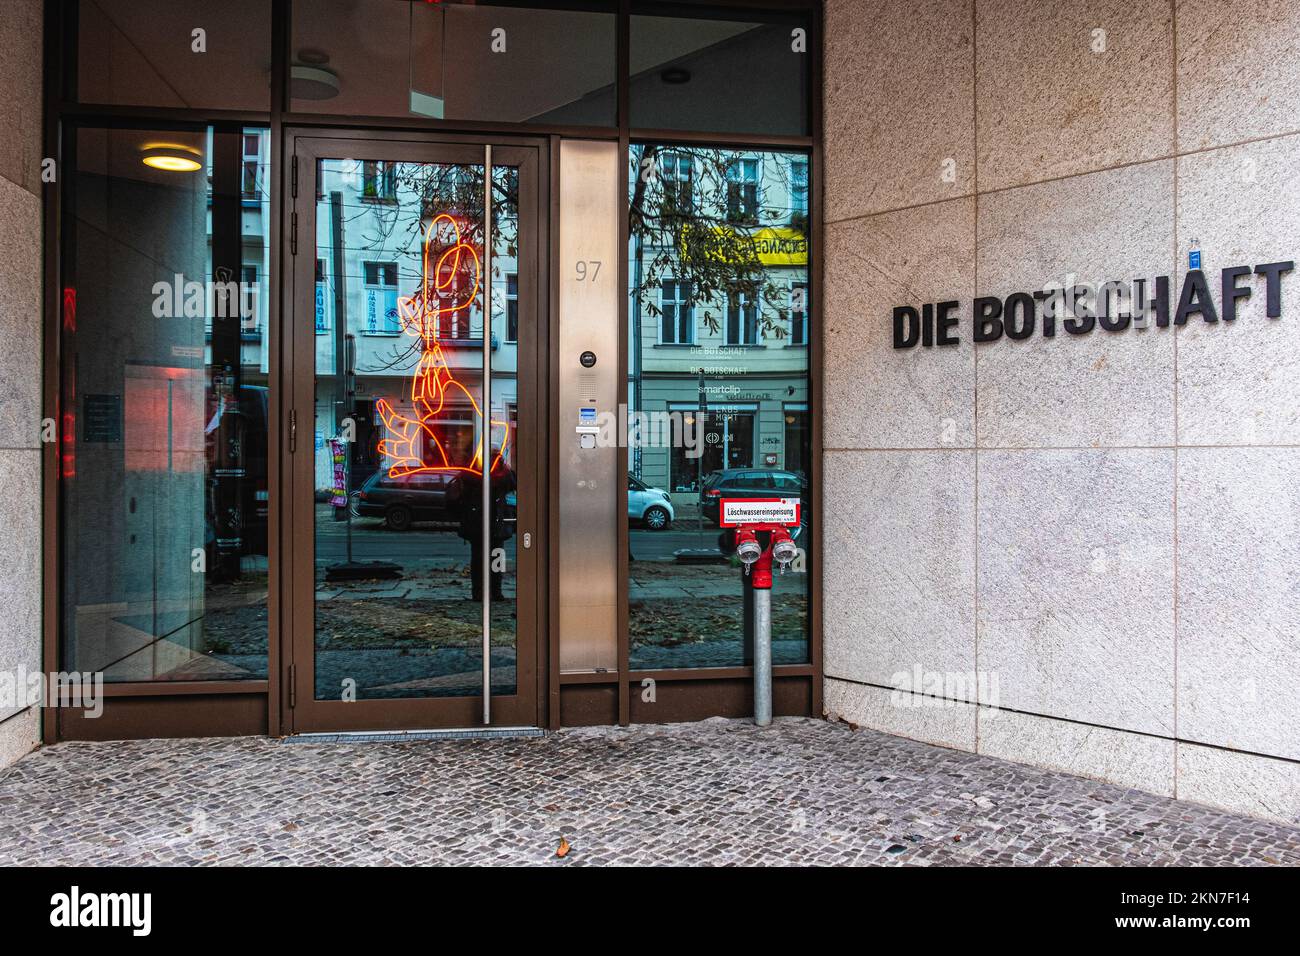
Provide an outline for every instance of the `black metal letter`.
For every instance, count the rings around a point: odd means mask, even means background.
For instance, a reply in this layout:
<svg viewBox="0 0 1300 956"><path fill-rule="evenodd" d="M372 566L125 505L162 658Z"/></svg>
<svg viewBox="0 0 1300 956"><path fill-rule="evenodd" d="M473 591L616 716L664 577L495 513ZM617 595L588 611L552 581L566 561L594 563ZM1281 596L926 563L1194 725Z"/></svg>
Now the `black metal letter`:
<svg viewBox="0 0 1300 956"><path fill-rule="evenodd" d="M1016 292L1007 298L1005 308L1005 332L1011 339L1022 340L1032 335L1035 329L1036 319L1035 301L1032 295L1022 292ZM1016 323L1016 314L1019 309L1024 319L1018 327Z"/></svg>
<svg viewBox="0 0 1300 956"><path fill-rule="evenodd" d="M915 308L903 306L893 309L893 349L905 349L914 347L920 339L919 314Z"/></svg>
<svg viewBox="0 0 1300 956"><path fill-rule="evenodd" d="M952 300L938 303L936 310L937 342L938 346L955 346L959 344L959 337L950 331L958 325L958 316L954 314L959 306L959 301Z"/></svg>
<svg viewBox="0 0 1300 956"><path fill-rule="evenodd" d="M975 298L973 321L974 341L979 342L995 341L1003 335L1003 324L1000 317L1002 312L1002 300L995 296L987 296Z"/></svg>
<svg viewBox="0 0 1300 956"><path fill-rule="evenodd" d="M1178 307L1174 317L1174 325L1180 326L1185 324L1190 314L1199 312L1207 323L1217 323L1218 317L1202 270L1192 269L1186 274Z"/></svg>
<svg viewBox="0 0 1300 956"><path fill-rule="evenodd" d="M1268 318L1279 318L1281 312L1280 289L1280 278L1283 273L1290 272L1294 267L1294 261L1289 260L1257 265L1255 269L1255 274L1262 274L1266 276L1266 314Z"/></svg>
<svg viewBox="0 0 1300 956"><path fill-rule="evenodd" d="M1245 287L1239 287L1236 282L1238 277L1251 274L1252 270L1249 266L1228 267L1222 270L1221 279L1222 301L1221 307L1223 321L1228 322L1236 321L1237 313L1237 299L1248 298L1252 294L1252 290L1249 286Z"/></svg>

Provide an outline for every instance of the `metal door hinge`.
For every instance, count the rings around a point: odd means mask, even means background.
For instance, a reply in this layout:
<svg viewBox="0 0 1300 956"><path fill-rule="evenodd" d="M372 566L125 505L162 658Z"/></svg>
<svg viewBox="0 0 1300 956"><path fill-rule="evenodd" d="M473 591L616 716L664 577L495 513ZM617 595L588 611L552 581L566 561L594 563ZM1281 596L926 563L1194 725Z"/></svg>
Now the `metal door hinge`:
<svg viewBox="0 0 1300 956"><path fill-rule="evenodd" d="M291 254L296 256L297 252L298 238L298 216L295 211L291 217L291 234L290 238Z"/></svg>
<svg viewBox="0 0 1300 956"><path fill-rule="evenodd" d="M296 450L297 422L296 408L289 411L289 450L293 454Z"/></svg>
<svg viewBox="0 0 1300 956"><path fill-rule="evenodd" d="M291 171L291 193L292 197L296 198L298 194L298 158L295 154L292 158Z"/></svg>
<svg viewBox="0 0 1300 956"><path fill-rule="evenodd" d="M288 687L288 705L292 710L296 705L296 665L291 664L289 668Z"/></svg>

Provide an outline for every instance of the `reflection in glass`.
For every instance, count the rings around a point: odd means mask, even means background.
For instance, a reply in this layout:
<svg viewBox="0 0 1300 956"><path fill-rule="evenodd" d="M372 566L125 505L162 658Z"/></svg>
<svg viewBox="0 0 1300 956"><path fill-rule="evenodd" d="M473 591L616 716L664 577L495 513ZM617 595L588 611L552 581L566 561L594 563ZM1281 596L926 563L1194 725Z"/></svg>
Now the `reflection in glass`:
<svg viewBox="0 0 1300 956"><path fill-rule="evenodd" d="M508 340L510 283L518 253L518 170L494 167L492 276L484 276L482 165L325 159L318 166L316 264L316 555L315 690L320 700L476 696L482 690L482 477L485 458L491 471L490 576L493 694L515 692L516 570L514 547L517 344ZM489 300L493 373L491 410L482 408L483 310Z"/></svg>
<svg viewBox="0 0 1300 956"><path fill-rule="evenodd" d="M586 3L573 9L534 9L513 4L442 2L436 4L390 0L294 0L290 98L294 111L369 116L417 116L440 119L610 126L615 122L615 17L610 4Z"/></svg>
<svg viewBox="0 0 1300 956"><path fill-rule="evenodd" d="M270 110L271 0L223 0L219 5L207 0L80 0L75 6L78 12L77 100L87 103L264 111Z"/></svg>
<svg viewBox="0 0 1300 956"><path fill-rule="evenodd" d="M804 523L794 534L801 549L808 540L809 381L808 354L808 158L806 154L634 143L629 158L630 245L629 420L640 414L643 430L630 439L628 509L631 548L629 596L630 666L634 669L734 666L752 661L748 580L733 556L731 534L717 526L721 498L802 498ZM807 662L808 554L791 571L773 576L773 659L776 664ZM683 426L678 430L654 426L659 420Z"/></svg>
<svg viewBox="0 0 1300 956"><path fill-rule="evenodd" d="M808 133L807 93L808 85L807 22L798 15L763 14L763 23L702 17L632 16L630 40L631 73L629 89L630 123L634 129L663 129L784 135ZM744 194L743 180L733 199Z"/></svg>
<svg viewBox="0 0 1300 956"><path fill-rule="evenodd" d="M60 524L63 598L62 667L103 673L108 681L236 680L267 677L268 429L267 301L269 182L267 131L152 130L80 128L68 139L76 170L65 199L65 228L73 251L65 258L61 324ZM185 161L157 165L147 161L160 154Z"/></svg>

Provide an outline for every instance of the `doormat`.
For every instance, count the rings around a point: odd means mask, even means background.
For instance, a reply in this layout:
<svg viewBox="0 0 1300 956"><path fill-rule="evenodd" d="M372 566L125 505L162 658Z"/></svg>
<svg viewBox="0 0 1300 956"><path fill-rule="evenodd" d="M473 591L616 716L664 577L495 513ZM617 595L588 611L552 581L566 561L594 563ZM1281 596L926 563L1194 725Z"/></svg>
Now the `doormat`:
<svg viewBox="0 0 1300 956"><path fill-rule="evenodd" d="M309 733L289 736L281 739L284 744L328 744L389 743L425 740L436 741L469 739L524 738L545 736L546 731L540 728L524 727L502 727L494 728L374 732Z"/></svg>

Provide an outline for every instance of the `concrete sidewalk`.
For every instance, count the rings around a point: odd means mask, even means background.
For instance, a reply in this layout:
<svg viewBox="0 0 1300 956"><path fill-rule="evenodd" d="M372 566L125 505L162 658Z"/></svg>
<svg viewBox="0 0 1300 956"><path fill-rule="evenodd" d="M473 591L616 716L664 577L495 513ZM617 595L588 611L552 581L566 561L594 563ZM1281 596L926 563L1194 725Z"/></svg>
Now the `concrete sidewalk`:
<svg viewBox="0 0 1300 956"><path fill-rule="evenodd" d="M811 719L784 719L762 732L747 722L716 719L695 724L569 730L539 738L350 744L288 743L262 738L62 744L36 751L0 775L0 865L67 864L763 864L1300 864L1300 828L1259 821L1096 782ZM554 855L562 837L573 847L564 860Z"/></svg>

